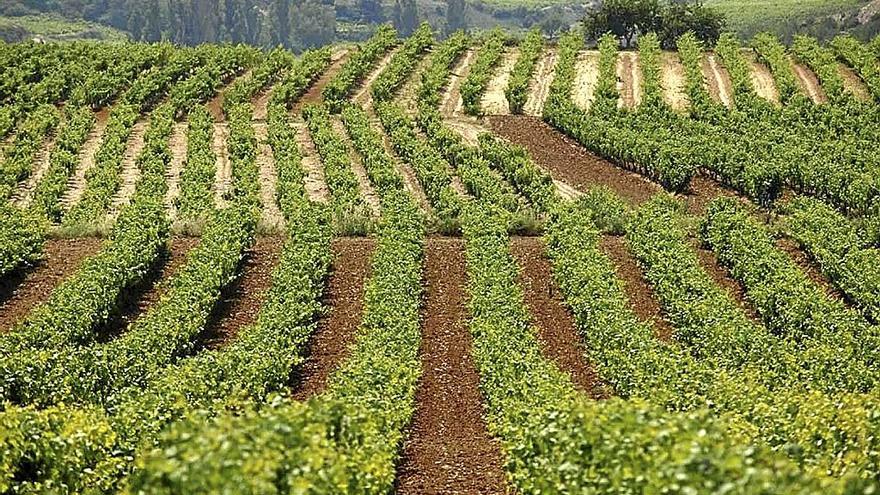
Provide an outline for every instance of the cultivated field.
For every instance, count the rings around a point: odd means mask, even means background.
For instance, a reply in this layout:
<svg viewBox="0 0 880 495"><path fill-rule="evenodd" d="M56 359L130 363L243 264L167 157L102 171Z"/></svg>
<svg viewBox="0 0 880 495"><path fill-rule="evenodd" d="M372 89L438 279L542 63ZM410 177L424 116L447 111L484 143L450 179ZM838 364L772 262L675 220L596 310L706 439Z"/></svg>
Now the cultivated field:
<svg viewBox="0 0 880 495"><path fill-rule="evenodd" d="M0 210L0 493L466 493L875 493L880 485L880 125L880 65L872 46L842 36L826 44L800 37L789 47L765 34L744 45L725 35L711 51L686 34L675 52L661 52L656 36L643 36L638 51L621 51L610 37L590 51L574 32L549 45L537 31L515 41L499 31L478 41L462 33L441 40L426 24L405 40L387 26L359 46L321 48L301 54L224 45L0 44Z"/></svg>

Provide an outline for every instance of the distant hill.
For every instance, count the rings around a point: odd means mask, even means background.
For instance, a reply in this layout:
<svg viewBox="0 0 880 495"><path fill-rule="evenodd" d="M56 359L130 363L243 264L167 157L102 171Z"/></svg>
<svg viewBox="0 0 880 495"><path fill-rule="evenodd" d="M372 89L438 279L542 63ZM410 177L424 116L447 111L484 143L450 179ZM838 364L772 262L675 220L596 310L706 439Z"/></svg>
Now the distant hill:
<svg viewBox="0 0 880 495"><path fill-rule="evenodd" d="M7 42L15 42L34 39L40 39L48 41L78 40L82 39L105 40L126 40L130 36L119 30L93 22L78 20L70 20L57 15L47 14L13 17L0 17L0 39Z"/></svg>

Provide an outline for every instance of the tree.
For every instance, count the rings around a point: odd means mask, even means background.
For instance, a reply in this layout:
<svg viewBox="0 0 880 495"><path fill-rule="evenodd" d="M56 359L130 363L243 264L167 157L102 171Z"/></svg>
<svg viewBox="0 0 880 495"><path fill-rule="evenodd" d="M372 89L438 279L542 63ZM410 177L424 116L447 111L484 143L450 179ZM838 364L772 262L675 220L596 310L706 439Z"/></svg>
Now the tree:
<svg viewBox="0 0 880 495"><path fill-rule="evenodd" d="M659 24L661 10L658 0L605 0L600 9L587 15L584 23L587 34L596 39L604 33L610 32L624 41L625 46L631 46L632 39L638 34L656 30Z"/></svg>
<svg viewBox="0 0 880 495"><path fill-rule="evenodd" d="M447 36L459 30L466 29L466 18L465 14L466 8L465 0L447 0L446 24L445 27Z"/></svg>
<svg viewBox="0 0 880 495"><path fill-rule="evenodd" d="M723 15L712 9L704 6L701 0L694 2L673 2L663 10L662 23L662 28L657 31L663 47L669 49L675 48L677 39L686 32L692 32L702 41L708 45L714 45L717 41L726 24Z"/></svg>
<svg viewBox="0 0 880 495"><path fill-rule="evenodd" d="M393 21L395 29L403 36L409 36L417 29L419 20L417 8L415 0L396 0L394 8L394 17Z"/></svg>
<svg viewBox="0 0 880 495"><path fill-rule="evenodd" d="M336 23L336 15L333 5L324 4L319 0L303 0L292 5L290 13L291 27L291 47L297 50L320 47L333 41L335 37Z"/></svg>
<svg viewBox="0 0 880 495"><path fill-rule="evenodd" d="M269 15L267 21L269 25L269 41L274 46L290 46L290 19L289 21L290 5L289 0L272 0L269 9Z"/></svg>

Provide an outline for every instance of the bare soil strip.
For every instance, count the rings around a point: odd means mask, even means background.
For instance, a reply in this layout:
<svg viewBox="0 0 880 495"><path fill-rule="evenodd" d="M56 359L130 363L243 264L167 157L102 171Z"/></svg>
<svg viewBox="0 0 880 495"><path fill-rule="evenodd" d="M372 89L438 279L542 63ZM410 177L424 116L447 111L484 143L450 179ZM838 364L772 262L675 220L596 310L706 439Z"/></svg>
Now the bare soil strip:
<svg viewBox="0 0 880 495"><path fill-rule="evenodd" d="M580 191L579 191L570 185L562 181L553 178L553 182L557 192L564 200L570 201L575 200L584 194Z"/></svg>
<svg viewBox="0 0 880 495"><path fill-rule="evenodd" d="M223 107L225 100L225 91L231 81L240 76L234 75L223 82L223 87L218 91L214 95L206 104L207 109L214 119L215 122L225 122L225 115L223 111ZM239 77L248 77L252 72L252 70L248 70Z"/></svg>
<svg viewBox="0 0 880 495"><path fill-rule="evenodd" d="M108 124L109 114L109 110L105 108L96 113L97 120L94 127L87 138L79 154L79 163L69 181L67 190L61 201L62 205L68 209L78 202L84 192L86 185L86 175L95 165L95 156L103 141L104 133Z"/></svg>
<svg viewBox="0 0 880 495"><path fill-rule="evenodd" d="M215 192L215 206L222 207L226 205L226 197L230 190L232 185L232 167L228 152L227 143L229 135L229 129L227 124L223 123L215 123L213 133L212 150L216 158L216 172L214 188Z"/></svg>
<svg viewBox="0 0 880 495"><path fill-rule="evenodd" d="M641 104L642 98L642 75L640 67L640 60L637 52L626 52L625 56L629 58L630 78L629 78L632 89L633 107L636 107Z"/></svg>
<svg viewBox="0 0 880 495"><path fill-rule="evenodd" d="M838 63L839 71L843 79L845 89L861 101L870 101L871 97L869 89L857 74L848 66L842 63Z"/></svg>
<svg viewBox="0 0 880 495"><path fill-rule="evenodd" d="M119 313L107 324L107 328L102 333L102 338L105 340L118 335L125 331L127 327L159 301L169 287L168 282L186 261L186 257L190 250L198 244L199 239L192 237L175 237L171 241L166 254L159 261L153 271L137 286L125 292Z"/></svg>
<svg viewBox="0 0 880 495"><path fill-rule="evenodd" d="M50 160L51 154L56 145L56 136L48 136L34 158L32 173L26 180L18 184L14 193L11 199L13 203L18 206L26 206L30 204L33 191L50 166Z"/></svg>
<svg viewBox="0 0 880 495"><path fill-rule="evenodd" d="M539 119L527 116L500 116L487 118L486 122L492 131L517 144L524 146L536 163L547 171L556 179L560 180L581 191L585 191L593 186L606 185L632 205L637 205L662 190L660 186L637 174L625 170L589 152L572 140L555 130Z"/></svg>
<svg viewBox="0 0 880 495"><path fill-rule="evenodd" d="M816 75L810 69L803 65L796 62L790 58L792 67L797 78L798 82L805 94L809 96L813 102L819 104L827 102L827 98Z"/></svg>
<svg viewBox="0 0 880 495"><path fill-rule="evenodd" d="M715 55L710 53L706 55L703 64L704 77L709 81L710 95L727 107L732 106L732 85L727 71L719 65Z"/></svg>
<svg viewBox="0 0 880 495"><path fill-rule="evenodd" d="M272 228L281 228L284 224L284 219L276 200L276 192L277 172L273 153L268 141L268 128L266 122L255 122L253 125L258 144L257 164L259 168L260 195L262 207L261 211L263 224Z"/></svg>
<svg viewBox="0 0 880 495"><path fill-rule="evenodd" d="M423 56L414 70L407 79L398 92L395 99L396 103L407 112L417 109L417 103L418 91L422 83L421 76L424 71L429 67L431 62L430 54Z"/></svg>
<svg viewBox="0 0 880 495"><path fill-rule="evenodd" d="M370 181L361 156L355 149L350 140L344 125L340 119L336 117L331 117L331 123L334 131L342 138L346 145L348 152L351 168L358 181L360 193L371 212L374 217L378 217L381 210L379 196Z"/></svg>
<svg viewBox="0 0 880 495"><path fill-rule="evenodd" d="M594 93L598 82L599 74L599 54L595 51L582 51L578 55L572 98L574 103L579 107L586 110L590 107L594 99Z"/></svg>
<svg viewBox="0 0 880 495"><path fill-rule="evenodd" d="M395 54L400 50L394 49L385 54L378 64L373 69L357 90L352 98L352 101L362 106L368 110L372 109L374 103L370 90L373 83L386 68Z"/></svg>
<svg viewBox="0 0 880 495"><path fill-rule="evenodd" d="M456 64L452 71L447 87L440 104L442 114L447 117L453 117L462 114L463 102L460 92L460 87L463 81L467 76L470 66L475 58L476 52L472 49L468 49Z"/></svg>
<svg viewBox="0 0 880 495"><path fill-rule="evenodd" d="M547 99L552 82L555 77L555 70L557 59L557 53L556 49L552 48L547 50L539 61L531 82L530 81L529 95L523 109L526 115L535 116L542 116L544 103Z"/></svg>
<svg viewBox="0 0 880 495"><path fill-rule="evenodd" d="M661 58L661 83L664 99L674 110L683 110L687 108L689 103L686 91L686 73L677 52L663 52Z"/></svg>
<svg viewBox="0 0 880 495"><path fill-rule="evenodd" d="M405 189L414 197L424 212L431 212L431 207L425 192L414 171L408 164L398 158L394 151L389 137L382 128L380 124L374 123L374 130L382 136L383 147L388 156L392 157L396 169L403 179Z"/></svg>
<svg viewBox="0 0 880 495"><path fill-rule="evenodd" d="M617 62L617 88L620 94L619 106L627 108L635 108L641 102L641 75L638 62L638 55L633 52L619 52Z"/></svg>
<svg viewBox="0 0 880 495"><path fill-rule="evenodd" d="M693 240L692 244L697 254L701 266L718 286L727 292L737 303L740 308L755 322L761 324L760 318L752 305L748 301L745 290L737 281L733 279L728 271L719 262L717 257L714 252L701 246L697 240Z"/></svg>
<svg viewBox="0 0 880 495"><path fill-rule="evenodd" d="M305 123L295 123L296 134L296 138L302 157L302 166L305 173L304 181L306 191L310 200L322 203L330 203L330 194L327 186L322 164L318 153Z"/></svg>
<svg viewBox="0 0 880 495"><path fill-rule="evenodd" d="M618 278L623 281L626 294L633 312L645 323L652 325L658 338L664 341L669 341L673 338L674 330L669 323L662 316L661 307L652 289L644 278L643 274L634 257L629 251L624 238L619 236L603 235L600 241L600 248L614 263Z"/></svg>
<svg viewBox="0 0 880 495"><path fill-rule="evenodd" d="M751 50L743 49L743 52L751 66L751 78L752 84L758 96L771 102L777 104L779 103L779 94L772 74L769 67L757 60L755 53Z"/></svg>
<svg viewBox="0 0 880 495"><path fill-rule="evenodd" d="M510 113L509 106L505 93L511 73L520 53L517 48L508 48L503 55L494 75L489 82L481 102L482 111L486 114L491 115L505 115Z"/></svg>
<svg viewBox="0 0 880 495"><path fill-rule="evenodd" d="M339 72L347 59L349 53L347 49L341 49L333 53L331 60L331 64L327 69L309 89L294 104L292 108L292 112L295 117L299 118L302 110L306 105L317 104L323 100L322 91Z"/></svg>
<svg viewBox="0 0 880 495"><path fill-rule="evenodd" d="M686 204L688 212L693 215L701 215L705 213L706 208L711 201L719 197L729 197L748 201L734 191L705 176L697 175L691 179L689 190L679 196Z"/></svg>
<svg viewBox="0 0 880 495"><path fill-rule="evenodd" d="M563 371L568 373L577 388L595 399L607 397L607 390L603 389L598 375L586 357L586 349L578 332L574 319L564 302L562 295L553 278L552 267L546 255L546 247L539 237L514 237L511 241L511 250L520 268L520 283L524 291L526 305L538 330L538 334L544 356L553 362Z"/></svg>
<svg viewBox="0 0 880 495"><path fill-rule="evenodd" d="M111 208L110 217L115 218L121 208L129 202L135 191L135 187L140 174L140 170L137 164L137 158L141 153L145 146L145 134L149 124L147 120L142 119L135 123L130 136L127 147L123 155L121 166L121 187L113 199Z"/></svg>
<svg viewBox="0 0 880 495"><path fill-rule="evenodd" d="M21 320L36 306L46 301L59 283L77 270L86 257L96 253L102 245L102 239L85 237L72 239L48 239L43 250L44 259L31 269L23 270L0 279L0 332L4 332Z"/></svg>
<svg viewBox="0 0 880 495"><path fill-rule="evenodd" d="M485 413L479 389L479 376L471 355L472 338L467 326L466 301L466 269L463 240L450 238L430 238L426 245L425 269L426 289L423 316L421 349L422 373L416 395L416 409L398 468L397 491L399 495L434 493L455 494L508 494L499 443L490 436L483 417Z"/></svg>
<svg viewBox="0 0 880 495"><path fill-rule="evenodd" d="M172 221L177 218L177 211L175 205L175 201L180 193L180 178L186 158L187 150L187 123L183 122L177 122L174 125L169 141L169 147L171 151L171 159L166 173L168 188L165 199L165 203Z"/></svg>
<svg viewBox="0 0 880 495"><path fill-rule="evenodd" d="M323 301L330 311L319 323L318 327L309 344L309 356L294 381L292 396L298 400L305 400L324 391L329 377L350 353L350 347L355 339L357 329L362 319L364 288L370 269L370 258L375 248L375 240L371 238L336 238L332 244L333 258L332 267Z"/></svg>
<svg viewBox="0 0 880 495"><path fill-rule="evenodd" d="M241 329L256 322L260 308L271 285L271 274L279 260L284 241L282 237L262 236L257 238L255 244L248 252L241 265L239 278L224 291L222 298L212 315L204 333L199 338L205 347L212 349L220 347L233 340Z"/></svg>
<svg viewBox="0 0 880 495"><path fill-rule="evenodd" d="M811 259L807 253L802 250L795 240L785 237L776 240L776 246L788 254L791 259L797 264L808 278L814 283L819 286L826 295L834 299L841 301L846 301L845 295L835 287L827 277L822 273L820 268L815 261Z"/></svg>
<svg viewBox="0 0 880 495"><path fill-rule="evenodd" d="M272 94L272 88L267 88L256 96L253 101L253 120L256 122L265 122L268 117L268 106L269 100Z"/></svg>

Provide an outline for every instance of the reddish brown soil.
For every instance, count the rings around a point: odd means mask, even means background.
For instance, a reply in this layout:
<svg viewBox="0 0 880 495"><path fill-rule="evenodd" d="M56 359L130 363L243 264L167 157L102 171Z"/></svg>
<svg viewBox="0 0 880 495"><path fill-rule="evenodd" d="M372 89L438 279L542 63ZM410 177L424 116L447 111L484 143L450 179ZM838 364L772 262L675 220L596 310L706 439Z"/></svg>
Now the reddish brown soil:
<svg viewBox="0 0 880 495"><path fill-rule="evenodd" d="M538 330L538 334L544 356L553 362L562 370L568 373L577 388L595 398L607 397L607 390L603 390L596 372L586 358L586 350L578 333L573 317L565 305L563 298L553 278L551 265L546 256L546 247L541 239L536 237L513 237L511 244L511 250L520 268L520 283L524 290L526 307L529 311Z"/></svg>
<svg viewBox="0 0 880 495"><path fill-rule="evenodd" d="M706 249L694 242L694 246L701 266L718 286L723 289L736 300L740 308L754 321L760 323L761 319L747 299L745 291L741 284L734 280L729 273L719 262L717 257L713 251Z"/></svg>
<svg viewBox="0 0 880 495"><path fill-rule="evenodd" d="M781 238L776 241L777 247L786 252L812 282L818 285L823 292L830 297L842 301L846 301L844 294L836 288L822 272L820 268L812 258L805 252L800 247L795 240L788 238Z"/></svg>
<svg viewBox="0 0 880 495"><path fill-rule="evenodd" d="M266 294L271 284L271 275L278 262L284 242L284 238L269 236L258 237L242 263L240 270L241 274L237 280L223 292L222 299L214 312L201 340L207 348L218 348L234 339L241 329L255 322Z"/></svg>
<svg viewBox="0 0 880 495"><path fill-rule="evenodd" d="M709 203L714 199L721 197L730 197L740 199L747 202L741 195L710 178L698 175L692 178L688 190L681 197L685 202L688 212L693 215L703 215Z"/></svg>
<svg viewBox="0 0 880 495"><path fill-rule="evenodd" d="M118 313L101 334L101 341L121 333L133 322L157 302L167 289L167 282L185 262L187 254L198 242L199 238L183 237L173 238L166 254L157 263L153 271L137 286L124 293Z"/></svg>
<svg viewBox="0 0 880 495"><path fill-rule="evenodd" d="M635 259L628 249L623 237L606 235L600 239L600 249L611 259L615 266L618 278L624 282L625 291L631 307L636 315L643 321L653 326L656 334L661 340L668 341L672 338L674 331L670 324L662 318L661 308L653 291L644 278L642 272Z"/></svg>
<svg viewBox="0 0 880 495"><path fill-rule="evenodd" d="M354 342L357 330L362 319L364 288L370 269L370 259L375 246L375 240L370 238L339 238L334 240L332 246L333 256L332 269L325 293L325 303L329 308L329 314L320 320L318 328L309 345L309 356L294 382L292 397L298 400L305 400L322 392L326 387L329 376L349 354L349 347Z"/></svg>
<svg viewBox="0 0 880 495"><path fill-rule="evenodd" d="M398 469L397 494L508 494L499 444L490 437L485 424L479 388L479 376L471 356L472 339L466 325L466 272L463 240L450 238L430 238L426 246L425 268L426 288L420 353L423 371L416 394L416 410Z"/></svg>
<svg viewBox="0 0 880 495"><path fill-rule="evenodd" d="M322 93L323 90L341 69L344 64L348 59L348 54L346 54L331 64L323 74L310 87L303 96L296 101L292 108L293 114L298 117L305 106L311 104L318 104L323 100Z"/></svg>
<svg viewBox="0 0 880 495"><path fill-rule="evenodd" d="M632 205L640 204L663 189L659 186L634 173L625 170L602 158L591 153L575 142L549 126L538 118L518 115L516 116L493 116L486 119L487 124L493 132L517 144L524 146L537 164L546 170L554 177L582 191L598 185L606 185Z"/></svg>
<svg viewBox="0 0 880 495"><path fill-rule="evenodd" d="M95 254L100 248L103 240L95 238L77 238L75 239L52 239L48 240L43 251L45 258L34 267L0 279L0 331L5 331L21 320L36 306L46 301L56 286L76 271L87 256Z"/></svg>

